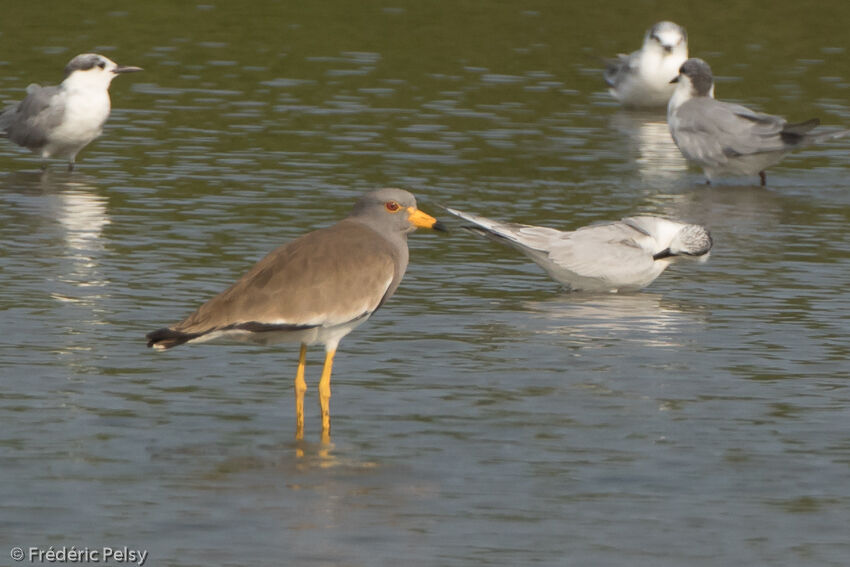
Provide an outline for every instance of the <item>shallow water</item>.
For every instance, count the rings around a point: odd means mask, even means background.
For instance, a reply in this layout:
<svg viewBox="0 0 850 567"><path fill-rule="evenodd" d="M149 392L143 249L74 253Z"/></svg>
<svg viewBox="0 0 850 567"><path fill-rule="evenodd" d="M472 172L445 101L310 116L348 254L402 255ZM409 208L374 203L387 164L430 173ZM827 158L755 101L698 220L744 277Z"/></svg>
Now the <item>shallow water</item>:
<svg viewBox="0 0 850 567"><path fill-rule="evenodd" d="M733 183L705 188L700 173L684 163L666 131L663 113L627 113L613 105L601 86L599 58L637 48L644 28L667 17L688 27L692 54L708 58L718 75L718 96L800 120L818 115L825 124L849 125L846 4L825 3L798 13L797 4L777 3L767 22L754 3L721 13L687 2L667 14L624 2L620 11L546 3L330 4L295 9L257 1L250 13L217 5L182 7L157 1L128 11L92 10L75 29L61 24L79 15L64 4L47 17L22 4L17 29L4 30L0 39L28 47L3 56L0 98L15 101L29 82L55 83L70 56L91 49L146 71L114 81L112 116L102 137L83 151L72 174L56 161L42 174L37 159L4 142L0 147L0 423L0 544L3 548L128 546L149 551L152 565L719 565L844 565L850 552L848 340L850 336L850 202L847 141L804 150L768 171L768 188ZM414 190L423 209L449 222L439 203L507 220L567 228L638 213L658 214L706 224L716 245L708 263L675 265L641 294L570 295L516 253L457 230L446 235L418 232L410 237L411 264L400 290L377 315L343 340L334 366L331 445L320 444L316 389L322 349L309 351L306 440L295 442L292 385L298 347L199 346L158 353L144 348L144 333L178 319L228 284L277 244L342 218L360 193L387 184Z"/></svg>

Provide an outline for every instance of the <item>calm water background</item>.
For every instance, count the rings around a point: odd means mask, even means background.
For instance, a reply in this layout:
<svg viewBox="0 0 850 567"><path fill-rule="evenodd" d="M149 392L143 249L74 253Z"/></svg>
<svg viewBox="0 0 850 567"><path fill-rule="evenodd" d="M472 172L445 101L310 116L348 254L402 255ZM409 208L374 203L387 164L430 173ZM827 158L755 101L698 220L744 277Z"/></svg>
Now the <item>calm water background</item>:
<svg viewBox="0 0 850 567"><path fill-rule="evenodd" d="M90 50L147 70L113 83L113 114L102 137L82 152L75 173L57 161L42 175L37 159L5 142L0 147L0 565L11 547L131 547L150 550L150 565L846 565L850 554L850 397L847 359L850 354L850 146L845 142L799 152L768 172L768 186L703 186L699 171L687 168L669 138L662 113L626 113L613 104L602 87L599 59L639 47L644 29L666 17L688 27L692 54L708 59L718 75L717 95L778 114L850 127L850 3L742 2L721 11L704 2L681 2L664 11L655 2L325 2L289 8L270 2L199 4L154 1L129 5L101 2L55 4L46 14L32 2L7 6L0 41L0 99L17 100L29 82L57 83L67 59ZM332 446L320 445L316 388L322 349L311 349L305 443L295 443L292 385L298 347L193 346L159 354L144 348L144 333L182 317L278 244L343 217L360 193L389 184L413 189L422 208L441 217L440 203L500 218L566 228L637 213L667 215L707 224L717 244L708 264L674 266L642 294L569 295L517 254L462 232L411 235L412 264L398 293L372 320L344 340L335 364Z"/></svg>

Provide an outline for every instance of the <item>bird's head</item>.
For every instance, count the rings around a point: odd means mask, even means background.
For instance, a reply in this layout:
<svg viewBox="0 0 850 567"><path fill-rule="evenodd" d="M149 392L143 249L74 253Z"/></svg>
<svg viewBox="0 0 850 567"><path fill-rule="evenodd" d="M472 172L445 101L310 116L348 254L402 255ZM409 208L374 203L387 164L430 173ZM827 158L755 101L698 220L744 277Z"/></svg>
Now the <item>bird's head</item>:
<svg viewBox="0 0 850 567"><path fill-rule="evenodd" d="M709 232L705 227L694 224L686 224L672 238L668 247L654 255L654 259L659 260L666 258L672 260L678 258L689 258L704 262L708 259L710 251L713 245L713 240Z"/></svg>
<svg viewBox="0 0 850 567"><path fill-rule="evenodd" d="M704 60L697 58L690 58L683 63L679 70L679 74L670 83L677 83L677 90L685 90L692 97L714 97L714 82L711 68Z"/></svg>
<svg viewBox="0 0 850 567"><path fill-rule="evenodd" d="M442 231L446 230L442 223L417 208L415 197L407 191L394 188L386 188L370 192L361 197L355 205L351 216L367 220L374 228L391 232L407 233L419 228L427 228Z"/></svg>
<svg viewBox="0 0 850 567"><path fill-rule="evenodd" d="M107 88L111 82L118 74L141 71L141 67L129 66L120 66L105 56L91 53L77 55L65 66L65 79L63 83L98 86Z"/></svg>
<svg viewBox="0 0 850 567"><path fill-rule="evenodd" d="M663 21L657 23L647 31L644 42L645 48L660 50L663 56L670 55L674 53L681 53L683 57L687 57L687 33L685 29L677 24L669 21Z"/></svg>

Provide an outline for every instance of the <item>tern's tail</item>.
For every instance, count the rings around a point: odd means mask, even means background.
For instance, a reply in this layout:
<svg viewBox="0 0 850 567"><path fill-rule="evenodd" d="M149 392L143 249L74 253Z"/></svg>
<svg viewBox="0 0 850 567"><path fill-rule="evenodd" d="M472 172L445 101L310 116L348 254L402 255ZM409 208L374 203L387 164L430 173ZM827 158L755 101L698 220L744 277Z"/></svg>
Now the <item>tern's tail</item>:
<svg viewBox="0 0 850 567"><path fill-rule="evenodd" d="M816 134L811 134L806 136L806 144L814 144L826 142L841 138L850 135L850 129L844 129L835 131L823 132Z"/></svg>
<svg viewBox="0 0 850 567"><path fill-rule="evenodd" d="M490 237L494 237L516 241L516 237L518 230L524 225L505 223L497 221L478 215L470 213L466 213L458 210L446 207L448 212L470 223L462 228Z"/></svg>
<svg viewBox="0 0 850 567"><path fill-rule="evenodd" d="M815 133L811 133L820 123L819 119L815 118L803 122L785 125L780 133L782 140L786 145L799 146L805 146L829 141L850 135L850 129L837 130Z"/></svg>
<svg viewBox="0 0 850 567"><path fill-rule="evenodd" d="M463 228L500 242L507 244L527 253L531 250L537 250L542 251L546 250L551 238L558 236L561 232L554 229L514 223L505 223L474 214L468 213L445 207L448 212L472 224L464 226Z"/></svg>
<svg viewBox="0 0 850 567"><path fill-rule="evenodd" d="M11 125L14 117L14 111L16 107L11 107L4 110L0 115L0 137L8 137L7 130Z"/></svg>

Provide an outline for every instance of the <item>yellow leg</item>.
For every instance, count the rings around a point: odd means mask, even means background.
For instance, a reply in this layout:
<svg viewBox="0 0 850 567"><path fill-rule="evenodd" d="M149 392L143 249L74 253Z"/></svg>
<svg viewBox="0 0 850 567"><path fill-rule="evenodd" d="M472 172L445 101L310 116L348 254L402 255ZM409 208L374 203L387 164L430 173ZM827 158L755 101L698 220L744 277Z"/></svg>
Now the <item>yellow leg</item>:
<svg viewBox="0 0 850 567"><path fill-rule="evenodd" d="M300 350L299 362L294 383L294 387L296 400L296 439L299 440L303 438L304 418L304 394L307 388L304 376L305 372L307 345L302 343Z"/></svg>
<svg viewBox="0 0 850 567"><path fill-rule="evenodd" d="M319 392L319 396L322 418L322 430L323 434L322 438L324 442L329 439L330 420L329 413L329 401L331 396L330 381L335 350L327 351L321 378L318 386Z"/></svg>

